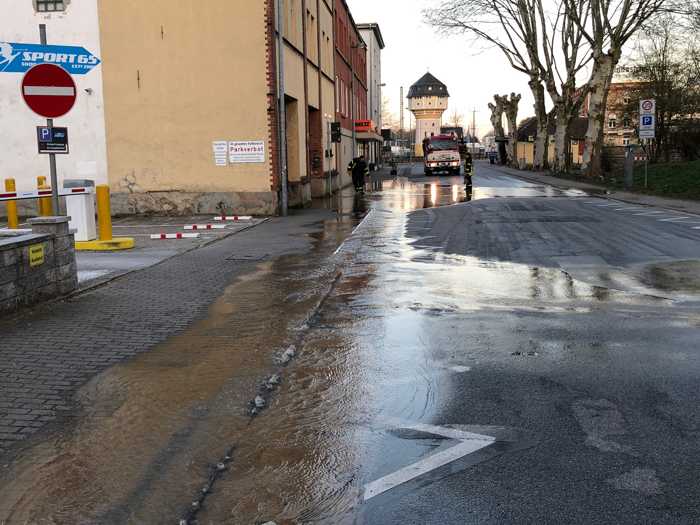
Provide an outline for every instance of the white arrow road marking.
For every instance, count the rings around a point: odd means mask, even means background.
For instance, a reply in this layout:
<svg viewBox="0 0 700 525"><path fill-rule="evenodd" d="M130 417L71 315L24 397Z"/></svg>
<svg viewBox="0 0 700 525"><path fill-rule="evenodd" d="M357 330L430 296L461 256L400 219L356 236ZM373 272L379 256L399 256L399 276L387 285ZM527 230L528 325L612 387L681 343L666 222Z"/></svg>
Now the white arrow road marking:
<svg viewBox="0 0 700 525"><path fill-rule="evenodd" d="M75 96L75 91L73 87L42 86L24 86L24 94L27 96Z"/></svg>
<svg viewBox="0 0 700 525"><path fill-rule="evenodd" d="M451 439L458 440L458 444L448 449L433 454L413 464L365 485L364 490L364 497L365 501L390 490L400 485L488 446L495 442L496 438L490 436L468 432L450 428L424 424L401 424L399 429L417 431L440 436Z"/></svg>

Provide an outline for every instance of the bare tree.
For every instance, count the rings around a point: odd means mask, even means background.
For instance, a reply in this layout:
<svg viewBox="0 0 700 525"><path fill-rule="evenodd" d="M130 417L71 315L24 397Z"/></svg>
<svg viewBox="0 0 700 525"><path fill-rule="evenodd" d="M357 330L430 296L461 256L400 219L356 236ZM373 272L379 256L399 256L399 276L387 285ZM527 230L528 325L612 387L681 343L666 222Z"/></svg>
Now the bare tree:
<svg viewBox="0 0 700 525"><path fill-rule="evenodd" d="M398 130L400 126L396 114L391 111L391 101L388 96L384 95L382 98L382 105L381 112L382 126L385 128L389 128L393 130Z"/></svg>
<svg viewBox="0 0 700 525"><path fill-rule="evenodd" d="M535 101L534 110L537 121L537 135L534 164L536 168L544 167L546 160L548 120L545 101L545 91L539 56L539 44L542 37L539 26L537 3L542 0L442 0L438 6L424 11L425 18L429 24L446 33L461 33L470 35L493 45L503 53L512 68L528 76L528 83Z"/></svg>
<svg viewBox="0 0 700 525"><path fill-rule="evenodd" d="M447 122L448 122L450 126L457 127L462 127L464 122L464 115L456 109L451 112L448 118Z"/></svg>
<svg viewBox="0 0 700 525"><path fill-rule="evenodd" d="M579 9L580 0L565 0L566 15L576 26L590 46L592 53L592 63L588 85L588 114L589 118L582 163L583 172L595 176L600 175L603 141L603 130L607 98L614 71L622 55L623 47L645 22L658 13L666 6L667 0L590 0L589 16L584 17Z"/></svg>
<svg viewBox="0 0 700 525"><path fill-rule="evenodd" d="M577 87L577 79L592 57L579 25L567 15L567 6L563 1L558 3L553 16L548 16L541 1L538 1L537 8L543 34L542 45L542 55L544 63L541 67L547 91L554 106L555 130L555 159L553 170L559 172L566 172L570 170L571 154L570 130L573 120L578 116L588 91L588 83ZM576 7L576 18L584 23L589 18L590 0L578 0Z"/></svg>

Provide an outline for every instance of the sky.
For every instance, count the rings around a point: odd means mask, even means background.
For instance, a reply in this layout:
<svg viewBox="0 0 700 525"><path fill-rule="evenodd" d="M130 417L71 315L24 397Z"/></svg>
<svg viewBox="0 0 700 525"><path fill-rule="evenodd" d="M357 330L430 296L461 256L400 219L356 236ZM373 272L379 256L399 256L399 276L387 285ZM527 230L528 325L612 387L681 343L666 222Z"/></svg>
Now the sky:
<svg viewBox="0 0 700 525"><path fill-rule="evenodd" d="M442 120L447 122L455 109L464 116L465 129L472 121L472 110L476 109L476 127L479 138L491 130L490 113L487 104L493 101L493 94L522 93L518 120L533 115L533 101L527 82L527 76L510 68L501 52L474 41L466 35L444 37L422 22L421 9L436 5L438 0L347 0L356 23L379 23L386 45L382 55L382 82L386 83L383 94L389 98L392 112L398 116L401 86L407 89L428 71L447 85L450 94L449 107ZM405 111L405 127L408 128L409 112Z"/></svg>

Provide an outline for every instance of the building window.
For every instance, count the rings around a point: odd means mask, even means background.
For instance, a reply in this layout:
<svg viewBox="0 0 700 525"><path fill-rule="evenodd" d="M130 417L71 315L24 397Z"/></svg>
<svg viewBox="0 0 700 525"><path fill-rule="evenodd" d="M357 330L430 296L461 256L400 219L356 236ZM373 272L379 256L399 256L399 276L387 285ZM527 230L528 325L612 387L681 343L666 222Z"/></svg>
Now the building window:
<svg viewBox="0 0 700 525"><path fill-rule="evenodd" d="M608 127L609 129L613 129L616 128L617 124L617 123L616 119L612 119L612 118L608 120Z"/></svg>
<svg viewBox="0 0 700 525"><path fill-rule="evenodd" d="M341 113L340 98L340 88L341 90L340 80L339 76L336 76L335 91L336 105L336 109L338 113Z"/></svg>
<svg viewBox="0 0 700 525"><path fill-rule="evenodd" d="M39 12L47 12L64 11L67 2L64 0L34 0L35 10Z"/></svg>
<svg viewBox="0 0 700 525"><path fill-rule="evenodd" d="M623 102L625 105L629 105L630 103L630 98L629 96L625 96L623 100Z"/></svg>
<svg viewBox="0 0 700 525"><path fill-rule="evenodd" d="M626 146L630 145L630 139L628 138L623 138L623 145Z"/></svg>
<svg viewBox="0 0 700 525"><path fill-rule="evenodd" d="M631 126L631 122L630 118L626 117L623 120L623 126L624 128L628 128Z"/></svg>

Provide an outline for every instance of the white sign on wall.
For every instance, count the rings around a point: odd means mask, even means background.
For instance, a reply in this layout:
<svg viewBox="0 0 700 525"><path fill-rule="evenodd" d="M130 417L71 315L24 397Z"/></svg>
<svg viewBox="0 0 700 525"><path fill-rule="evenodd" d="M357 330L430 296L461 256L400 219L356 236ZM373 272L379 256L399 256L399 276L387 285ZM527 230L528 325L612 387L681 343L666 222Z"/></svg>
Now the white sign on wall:
<svg viewBox="0 0 700 525"><path fill-rule="evenodd" d="M218 166L224 166L224 167L228 165L228 141L214 141L212 144L214 156L215 165Z"/></svg>
<svg viewBox="0 0 700 525"><path fill-rule="evenodd" d="M265 163L265 145L264 141L231 141L229 144L229 161L231 164L242 163Z"/></svg>

